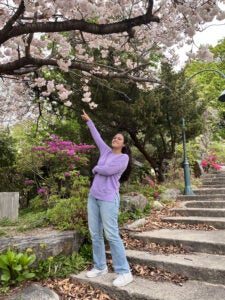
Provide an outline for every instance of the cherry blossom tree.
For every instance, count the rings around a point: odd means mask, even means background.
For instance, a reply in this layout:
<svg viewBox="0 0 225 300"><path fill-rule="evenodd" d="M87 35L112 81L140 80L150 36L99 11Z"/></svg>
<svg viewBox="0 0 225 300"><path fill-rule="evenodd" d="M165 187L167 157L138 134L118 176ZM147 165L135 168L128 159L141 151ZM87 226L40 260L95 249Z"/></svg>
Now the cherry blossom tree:
<svg viewBox="0 0 225 300"><path fill-rule="evenodd" d="M82 82L83 96L83 101L88 102L91 108L95 108L96 104L92 101L89 84L92 77L102 80L108 80L115 78L136 82L140 87L148 89L157 81L155 71L151 63L151 55L161 56L166 54L175 64L178 57L175 56L174 45L181 47L186 43L190 44L196 31L201 31L206 22L210 22L215 18L219 20L224 19L225 13L221 8L219 4L225 4L225 0L140 0L52 0L0 0L0 75L2 79L0 101L0 112L2 116L7 114L7 110L15 114L21 108L24 114L33 114L29 104L31 97L29 87L43 87L41 96L45 97L56 91L63 102L66 106L72 106L69 97L72 93L71 88L58 81L43 77L43 73L48 74L49 70L59 69L65 72L72 72Z"/></svg>

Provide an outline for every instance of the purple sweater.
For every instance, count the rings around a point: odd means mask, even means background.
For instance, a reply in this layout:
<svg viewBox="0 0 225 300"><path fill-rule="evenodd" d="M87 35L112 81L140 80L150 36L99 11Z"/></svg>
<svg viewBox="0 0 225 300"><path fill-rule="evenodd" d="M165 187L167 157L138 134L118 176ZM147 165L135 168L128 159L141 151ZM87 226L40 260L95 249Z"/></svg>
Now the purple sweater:
<svg viewBox="0 0 225 300"><path fill-rule="evenodd" d="M119 180L122 174L128 166L129 156L126 154L117 154L113 153L112 149L104 142L94 124L90 119L87 123L93 138L100 152L100 156L97 164L92 171L95 176L90 190L91 194L96 198L100 200L107 201L114 201L116 194L119 194L119 189L120 185Z"/></svg>

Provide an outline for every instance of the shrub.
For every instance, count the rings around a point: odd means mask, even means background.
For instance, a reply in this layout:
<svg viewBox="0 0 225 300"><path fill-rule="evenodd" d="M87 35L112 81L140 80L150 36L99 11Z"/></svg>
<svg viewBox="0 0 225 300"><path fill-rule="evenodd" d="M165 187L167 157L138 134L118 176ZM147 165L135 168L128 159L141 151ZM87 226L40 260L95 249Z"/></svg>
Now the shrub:
<svg viewBox="0 0 225 300"><path fill-rule="evenodd" d="M48 140L36 147L32 147L31 149L26 149L20 156L20 168L22 173L27 175L23 182L23 192L24 198L32 196L34 199L38 194L42 199L42 204L46 209L49 208L49 198L54 195L57 195L59 199L71 197L71 190L75 176L79 176L79 170L87 165L88 159L87 153L95 146L82 144L77 145L70 141L65 141L52 134ZM25 199L24 202L26 204Z"/></svg>
<svg viewBox="0 0 225 300"><path fill-rule="evenodd" d="M80 175L76 177L73 184L71 192L72 196L66 199L60 199L56 205L52 208L47 210L47 217L50 223L54 225L57 229L64 230L70 230L74 229L78 232L83 234L87 234L88 230L87 223L87 201L89 190L89 182L88 178ZM51 196L50 199L51 202Z"/></svg>

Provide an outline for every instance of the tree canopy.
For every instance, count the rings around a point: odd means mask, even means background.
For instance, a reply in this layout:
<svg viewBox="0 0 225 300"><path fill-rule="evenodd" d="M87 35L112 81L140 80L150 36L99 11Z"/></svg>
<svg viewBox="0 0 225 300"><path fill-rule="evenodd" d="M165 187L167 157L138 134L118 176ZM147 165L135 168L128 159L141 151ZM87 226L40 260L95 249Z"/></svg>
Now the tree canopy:
<svg viewBox="0 0 225 300"><path fill-rule="evenodd" d="M199 0L184 1L170 0L140 0L136 1L120 0L113 1L73 0L62 1L58 0L3 0L0 4L0 36L1 54L0 73L3 80L1 87L2 91L0 100L1 106L8 106L12 101L14 105L10 107L10 111L17 113L19 108L30 114L34 113L27 110L30 99L29 86L46 87L42 92L44 97L56 91L65 105L70 106L71 102L67 99L72 93L71 87L63 84L60 80L42 79L42 73L50 70L59 68L65 72L72 72L82 83L83 101L89 103L91 108L96 108L95 104L91 99L89 84L91 78L111 80L115 78L139 83L148 87L148 83L157 82L155 74L151 67L151 55L156 54L160 56L167 51L172 60L174 52L173 48L174 44L182 46L186 43L191 43L194 33L201 30L204 23L212 21L215 17L219 20L223 19L224 12L219 5L225 1ZM105 61L111 59L110 65ZM96 56L96 51L101 54Z"/></svg>

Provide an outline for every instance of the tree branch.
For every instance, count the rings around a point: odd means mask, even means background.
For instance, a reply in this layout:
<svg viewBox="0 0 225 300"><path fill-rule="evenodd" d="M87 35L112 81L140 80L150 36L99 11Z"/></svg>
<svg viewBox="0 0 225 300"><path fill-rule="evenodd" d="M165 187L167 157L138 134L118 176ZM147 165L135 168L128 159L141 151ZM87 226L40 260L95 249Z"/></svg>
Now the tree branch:
<svg viewBox="0 0 225 300"><path fill-rule="evenodd" d="M0 40L1 42L1 38L7 37L12 29L14 24L23 13L24 13L25 9L24 0L22 0L20 3L20 4L17 10L14 15L10 18L3 28L4 29L0 30Z"/></svg>
<svg viewBox="0 0 225 300"><path fill-rule="evenodd" d="M20 75L29 73L34 71L44 66L54 66L58 67L57 61L53 59L49 59L33 58L29 56L27 57L23 57L15 61L0 65L0 74L16 75ZM144 78L132 76L127 71L115 73L116 72L109 73L105 75L98 73L94 73L93 69L93 65L89 65L82 63L72 62L70 69L74 69L87 72L98 78L111 79L117 78L121 78L130 80L138 82L146 82L159 83L158 80L151 77Z"/></svg>
<svg viewBox="0 0 225 300"><path fill-rule="evenodd" d="M89 23L83 20L69 20L57 22L43 22L20 24L13 27L11 23L11 30L4 30L4 29L0 31L0 44L14 37L19 36L25 34L41 32L59 32L76 30L97 35L102 35L116 33L126 32L130 32L132 28L138 26L150 23L151 22L160 22L159 17L153 15L152 12L153 4L153 0L148 0L149 4L146 14L140 16L109 24L95 24ZM18 7L16 16L23 12L22 7L23 0L21 3L21 12Z"/></svg>

